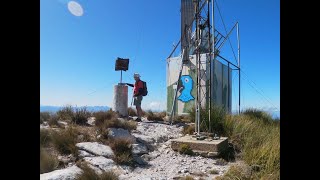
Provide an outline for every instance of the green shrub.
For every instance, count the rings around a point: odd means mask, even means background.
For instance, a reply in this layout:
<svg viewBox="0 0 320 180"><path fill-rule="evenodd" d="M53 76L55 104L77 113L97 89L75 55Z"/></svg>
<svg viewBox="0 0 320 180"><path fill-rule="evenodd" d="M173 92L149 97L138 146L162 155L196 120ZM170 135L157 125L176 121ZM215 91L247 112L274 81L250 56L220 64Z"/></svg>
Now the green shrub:
<svg viewBox="0 0 320 180"><path fill-rule="evenodd" d="M72 106L71 105L67 105L65 106L61 109L57 111L57 113L58 117L62 120L68 120L72 121L71 120L74 115L74 111Z"/></svg>
<svg viewBox="0 0 320 180"><path fill-rule="evenodd" d="M73 115L71 119L73 123L80 125L86 125L89 117L90 117L90 112L87 111L86 107L80 107L82 108L77 108L75 109L75 113L73 113Z"/></svg>

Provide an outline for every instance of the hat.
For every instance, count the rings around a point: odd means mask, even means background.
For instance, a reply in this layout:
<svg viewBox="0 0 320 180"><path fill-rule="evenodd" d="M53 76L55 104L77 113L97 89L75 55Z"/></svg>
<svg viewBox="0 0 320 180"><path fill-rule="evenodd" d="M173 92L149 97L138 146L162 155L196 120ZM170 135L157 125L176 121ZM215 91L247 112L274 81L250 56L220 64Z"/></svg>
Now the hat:
<svg viewBox="0 0 320 180"><path fill-rule="evenodd" d="M136 77L140 78L140 75L138 73L134 73L134 77Z"/></svg>

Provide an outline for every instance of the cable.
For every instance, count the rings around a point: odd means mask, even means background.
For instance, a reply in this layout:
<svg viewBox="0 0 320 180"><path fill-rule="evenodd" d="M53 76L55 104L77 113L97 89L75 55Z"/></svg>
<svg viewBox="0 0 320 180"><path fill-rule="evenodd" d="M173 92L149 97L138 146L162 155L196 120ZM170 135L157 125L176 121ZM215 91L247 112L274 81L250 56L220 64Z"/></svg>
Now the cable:
<svg viewBox="0 0 320 180"><path fill-rule="evenodd" d="M226 33L227 35L228 33L226 27L226 26L222 17L219 6L218 7L218 3L217 0L214 2L216 2L217 8L221 19L224 27L224 29ZM228 36L228 40L232 50L235 60L237 61L237 60L233 47L229 38Z"/></svg>
<svg viewBox="0 0 320 180"><path fill-rule="evenodd" d="M248 84L258 93L264 98L266 99L264 100L266 100L275 108L279 111L280 111L269 99L260 92L259 92L257 88L256 88L252 85L250 83L248 79L247 80L247 76L245 79L242 75L242 78L246 80L247 82L248 80ZM242 69L241 72L243 72Z"/></svg>

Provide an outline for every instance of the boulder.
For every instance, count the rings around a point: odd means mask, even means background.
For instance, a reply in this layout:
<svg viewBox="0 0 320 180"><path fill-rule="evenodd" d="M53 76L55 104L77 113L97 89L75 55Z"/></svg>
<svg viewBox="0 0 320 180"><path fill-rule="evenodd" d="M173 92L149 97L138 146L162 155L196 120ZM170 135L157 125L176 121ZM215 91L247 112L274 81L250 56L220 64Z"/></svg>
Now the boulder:
<svg viewBox="0 0 320 180"><path fill-rule="evenodd" d="M76 177L82 173L82 170L78 167L75 165L64 169L56 170L48 173L40 174L40 180L72 180L76 179Z"/></svg>
<svg viewBox="0 0 320 180"><path fill-rule="evenodd" d="M83 160L95 167L97 167L102 170L107 171L112 170L115 165L114 161L111 159L106 158L102 156L99 156L95 157L87 157L83 158Z"/></svg>
<svg viewBox="0 0 320 180"><path fill-rule="evenodd" d="M100 156L109 157L113 157L114 154L111 148L108 146L101 144L100 144L97 142L83 142L81 143L77 143L76 146L81 150L83 150L95 155Z"/></svg>

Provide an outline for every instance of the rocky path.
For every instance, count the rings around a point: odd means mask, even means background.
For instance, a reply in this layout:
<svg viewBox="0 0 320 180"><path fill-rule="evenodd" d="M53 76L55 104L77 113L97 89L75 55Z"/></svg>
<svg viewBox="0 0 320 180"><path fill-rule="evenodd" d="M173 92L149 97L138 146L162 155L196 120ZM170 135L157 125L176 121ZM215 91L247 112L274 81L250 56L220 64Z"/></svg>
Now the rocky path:
<svg viewBox="0 0 320 180"><path fill-rule="evenodd" d="M134 168L116 165L111 158L113 154L112 150L108 146L95 142L88 142L78 143L77 145L81 159L89 163L90 167L94 169L98 173L109 170L116 171L120 180L143 180L178 179L180 177L191 176L195 179L212 179L217 176L221 175L227 171L231 164L232 163L225 163L219 159L215 159L196 156L182 155L171 149L171 140L182 136L181 132L183 128L182 126L170 125L142 120L144 121L138 123L137 129L132 131L131 135L127 130L111 128L110 131L110 136L116 137L125 136L135 139L135 143L133 145L134 160L137 162L138 166ZM76 175L83 172L74 163L70 163L70 166L64 169L57 170L44 174L40 174L40 179L49 179L53 180L64 179L75 179ZM42 126L39 128L50 128L48 127Z"/></svg>
<svg viewBox="0 0 320 180"><path fill-rule="evenodd" d="M170 147L170 139L175 138L182 136L180 133L183 127L179 127L162 124L142 122L138 124L137 130L135 133L131 133L138 139L140 137L148 137L147 141L154 146L154 151L148 153L141 156L147 163L146 165L140 166L136 168L132 171L127 171L126 174L120 175L119 179L134 179L138 180L147 179L178 179L178 177L184 177L187 175L193 176L196 179L211 179L216 176L224 173L228 168L230 164L219 163L220 161L216 159L205 158L200 156L196 156L182 155L177 152L173 151ZM210 174L210 170L215 170L217 174Z"/></svg>

